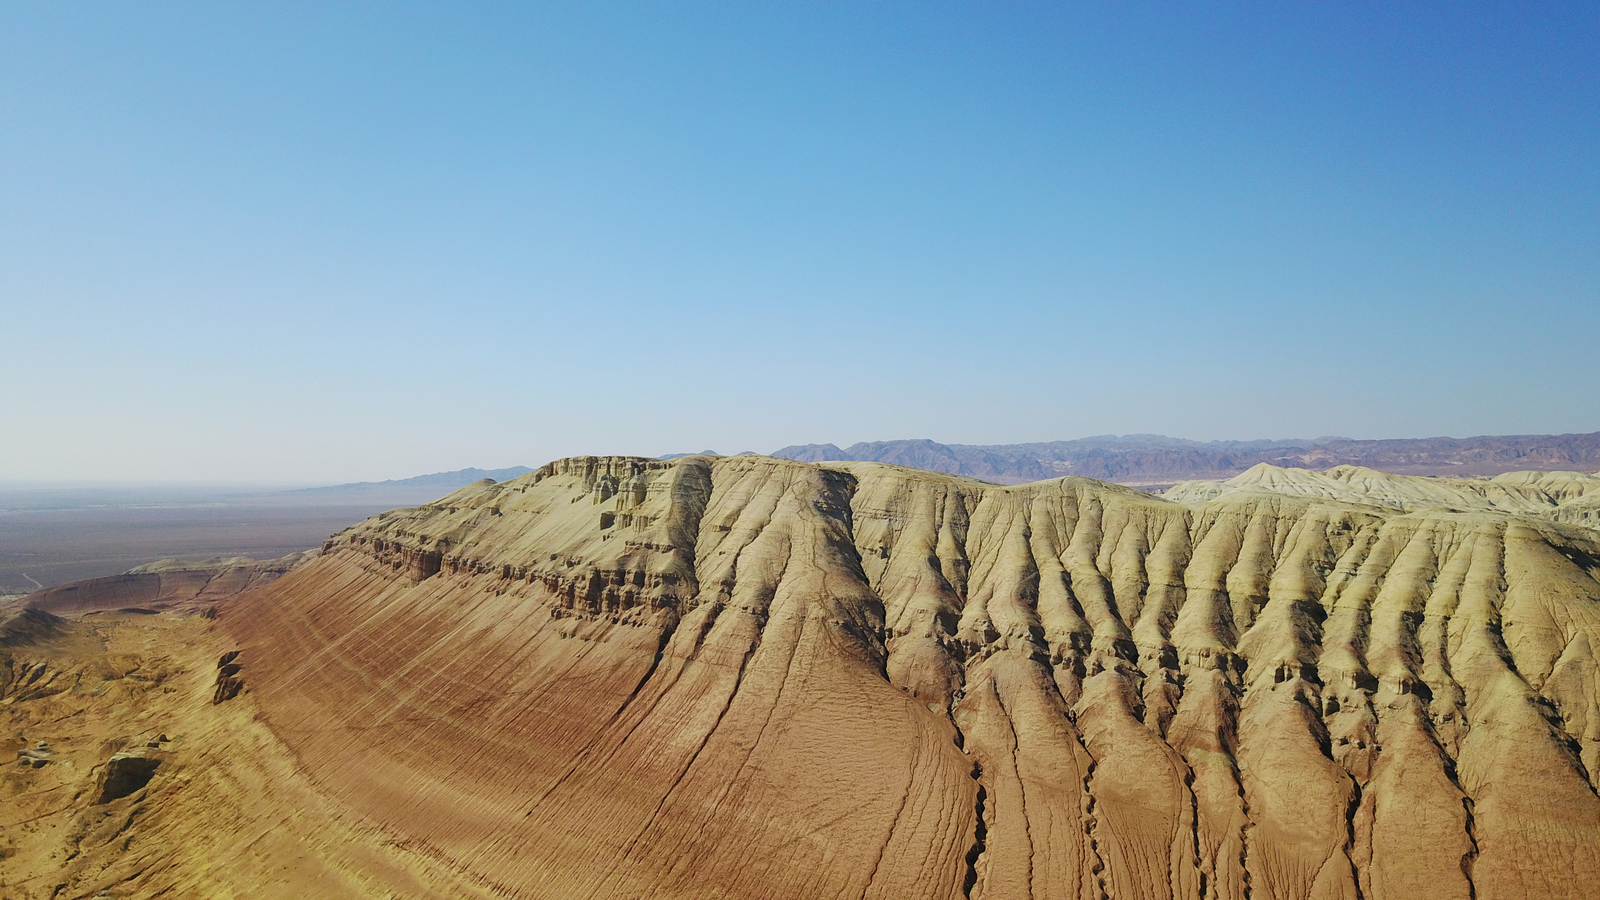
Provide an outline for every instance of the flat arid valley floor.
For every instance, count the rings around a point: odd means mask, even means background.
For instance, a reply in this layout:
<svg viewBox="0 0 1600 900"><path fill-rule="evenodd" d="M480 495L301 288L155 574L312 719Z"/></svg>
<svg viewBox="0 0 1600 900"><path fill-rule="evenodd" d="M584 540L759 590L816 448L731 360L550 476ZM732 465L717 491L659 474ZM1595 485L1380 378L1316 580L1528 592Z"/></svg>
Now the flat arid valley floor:
<svg viewBox="0 0 1600 900"><path fill-rule="evenodd" d="M267 563L172 564L36 593L2 609L0 730L10 762L0 787L0 897L1053 898L1383 898L1585 898L1600 881L1600 665L1599 476L1516 472L1491 479L1401 477L1347 466L1318 473L1261 465L1226 481L1180 483L1164 497L1074 476L1010 487L876 463L693 455L671 460L580 456L498 484L486 480L419 507L389 511L335 534L319 553Z"/></svg>
<svg viewBox="0 0 1600 900"><path fill-rule="evenodd" d="M25 593L67 582L112 575L165 558L249 557L271 559L321 546L329 535L383 510L425 502L475 479L470 476L436 489L429 483L467 473L442 473L402 482L360 484L294 491L182 486L39 488L0 488L0 596Z"/></svg>

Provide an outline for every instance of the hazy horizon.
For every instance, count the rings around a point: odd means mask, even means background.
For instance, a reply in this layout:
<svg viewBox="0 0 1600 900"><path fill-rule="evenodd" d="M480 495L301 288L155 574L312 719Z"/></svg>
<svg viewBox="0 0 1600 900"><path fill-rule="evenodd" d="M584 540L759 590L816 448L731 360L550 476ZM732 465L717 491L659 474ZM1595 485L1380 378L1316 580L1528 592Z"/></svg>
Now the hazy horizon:
<svg viewBox="0 0 1600 900"><path fill-rule="evenodd" d="M238 5L7 5L0 23L0 318L9 341L0 361L0 478L7 482L210 483L340 484L595 453L731 452L927 435L940 443L1009 444L1137 432L1237 441L1258 434L1404 437L1584 433L1600 430L1600 16L1594 4L1063 8L1052 5L783 8L475 5L467 9L357 4Z"/></svg>
<svg viewBox="0 0 1600 900"><path fill-rule="evenodd" d="M201 492L207 499L236 494L241 496L360 484L377 484L476 469L494 471L522 466L532 469L564 457L529 459L504 465L464 464L434 471L352 478L340 481L253 481L246 479L202 480L166 479L129 480L101 480L77 478L27 480L0 478L0 492L167 490ZM1283 442L1370 441L1417 439L1462 440L1483 437L1516 437L1512 435L1417 435L1398 438L1374 438L1327 435L1313 437L1222 438L1203 441L1178 436L1149 433L1134 433L1125 435L1103 434L1004 444L992 442L965 444L929 438L879 438L856 441L806 441L780 447L751 450L729 450L722 448L702 448L698 450L670 450L657 453L614 454L661 458L710 452L728 456L746 453L769 455L792 446L832 445L845 449L860 443L887 443L929 441L940 444L987 447L1017 446L1032 443L1068 443L1101 439L1114 440L1154 438L1199 444L1214 443L1242 444ZM1569 434L1588 434L1593 432L1574 432Z"/></svg>

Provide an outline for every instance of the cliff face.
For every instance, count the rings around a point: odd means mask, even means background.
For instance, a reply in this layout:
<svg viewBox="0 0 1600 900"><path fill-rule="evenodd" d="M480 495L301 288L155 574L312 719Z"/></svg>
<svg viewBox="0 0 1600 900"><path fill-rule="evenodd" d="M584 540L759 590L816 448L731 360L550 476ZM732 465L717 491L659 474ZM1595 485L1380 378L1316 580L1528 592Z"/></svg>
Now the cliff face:
<svg viewBox="0 0 1600 900"><path fill-rule="evenodd" d="M322 556L226 607L220 620L244 652L248 693L318 786L411 849L502 895L535 897L1581 898L1600 877L1600 716L1594 648L1600 644L1600 532L1512 512L1415 510L1261 491L1225 493L1196 506L1073 477L1010 488L877 464L691 456L667 462L628 458L567 459L510 482L474 484L423 508L386 513L332 538Z"/></svg>

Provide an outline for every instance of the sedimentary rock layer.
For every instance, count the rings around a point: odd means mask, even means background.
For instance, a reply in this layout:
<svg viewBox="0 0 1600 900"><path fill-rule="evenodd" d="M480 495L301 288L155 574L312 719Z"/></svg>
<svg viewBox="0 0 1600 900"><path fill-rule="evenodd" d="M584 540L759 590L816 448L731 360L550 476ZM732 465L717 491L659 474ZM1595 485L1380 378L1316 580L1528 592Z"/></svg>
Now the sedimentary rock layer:
<svg viewBox="0 0 1600 900"><path fill-rule="evenodd" d="M321 788L414 851L492 891L518 897L1581 898L1600 877L1600 716L1594 648L1600 644L1600 541L1589 529L1504 512L1416 512L1255 491L1191 506L1072 477L1011 488L876 464L689 456L672 461L578 457L508 482L475 484L428 506L386 513L332 538L320 558L227 606L221 619L249 661L247 694Z"/></svg>

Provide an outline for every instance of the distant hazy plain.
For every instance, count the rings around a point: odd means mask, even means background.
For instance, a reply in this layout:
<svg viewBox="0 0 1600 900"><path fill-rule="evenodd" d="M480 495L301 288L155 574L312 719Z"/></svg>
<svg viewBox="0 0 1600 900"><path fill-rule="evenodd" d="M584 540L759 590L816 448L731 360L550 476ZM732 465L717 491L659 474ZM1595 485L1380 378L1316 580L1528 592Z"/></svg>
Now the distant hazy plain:
<svg viewBox="0 0 1600 900"><path fill-rule="evenodd" d="M325 496L272 492L248 493L237 487L144 487L0 488L0 595L18 594L74 580L117 574L144 563L170 557L196 559L217 556L247 556L265 560L321 546L328 536L381 511L428 500L445 491L433 490L420 497L384 494L332 501Z"/></svg>

